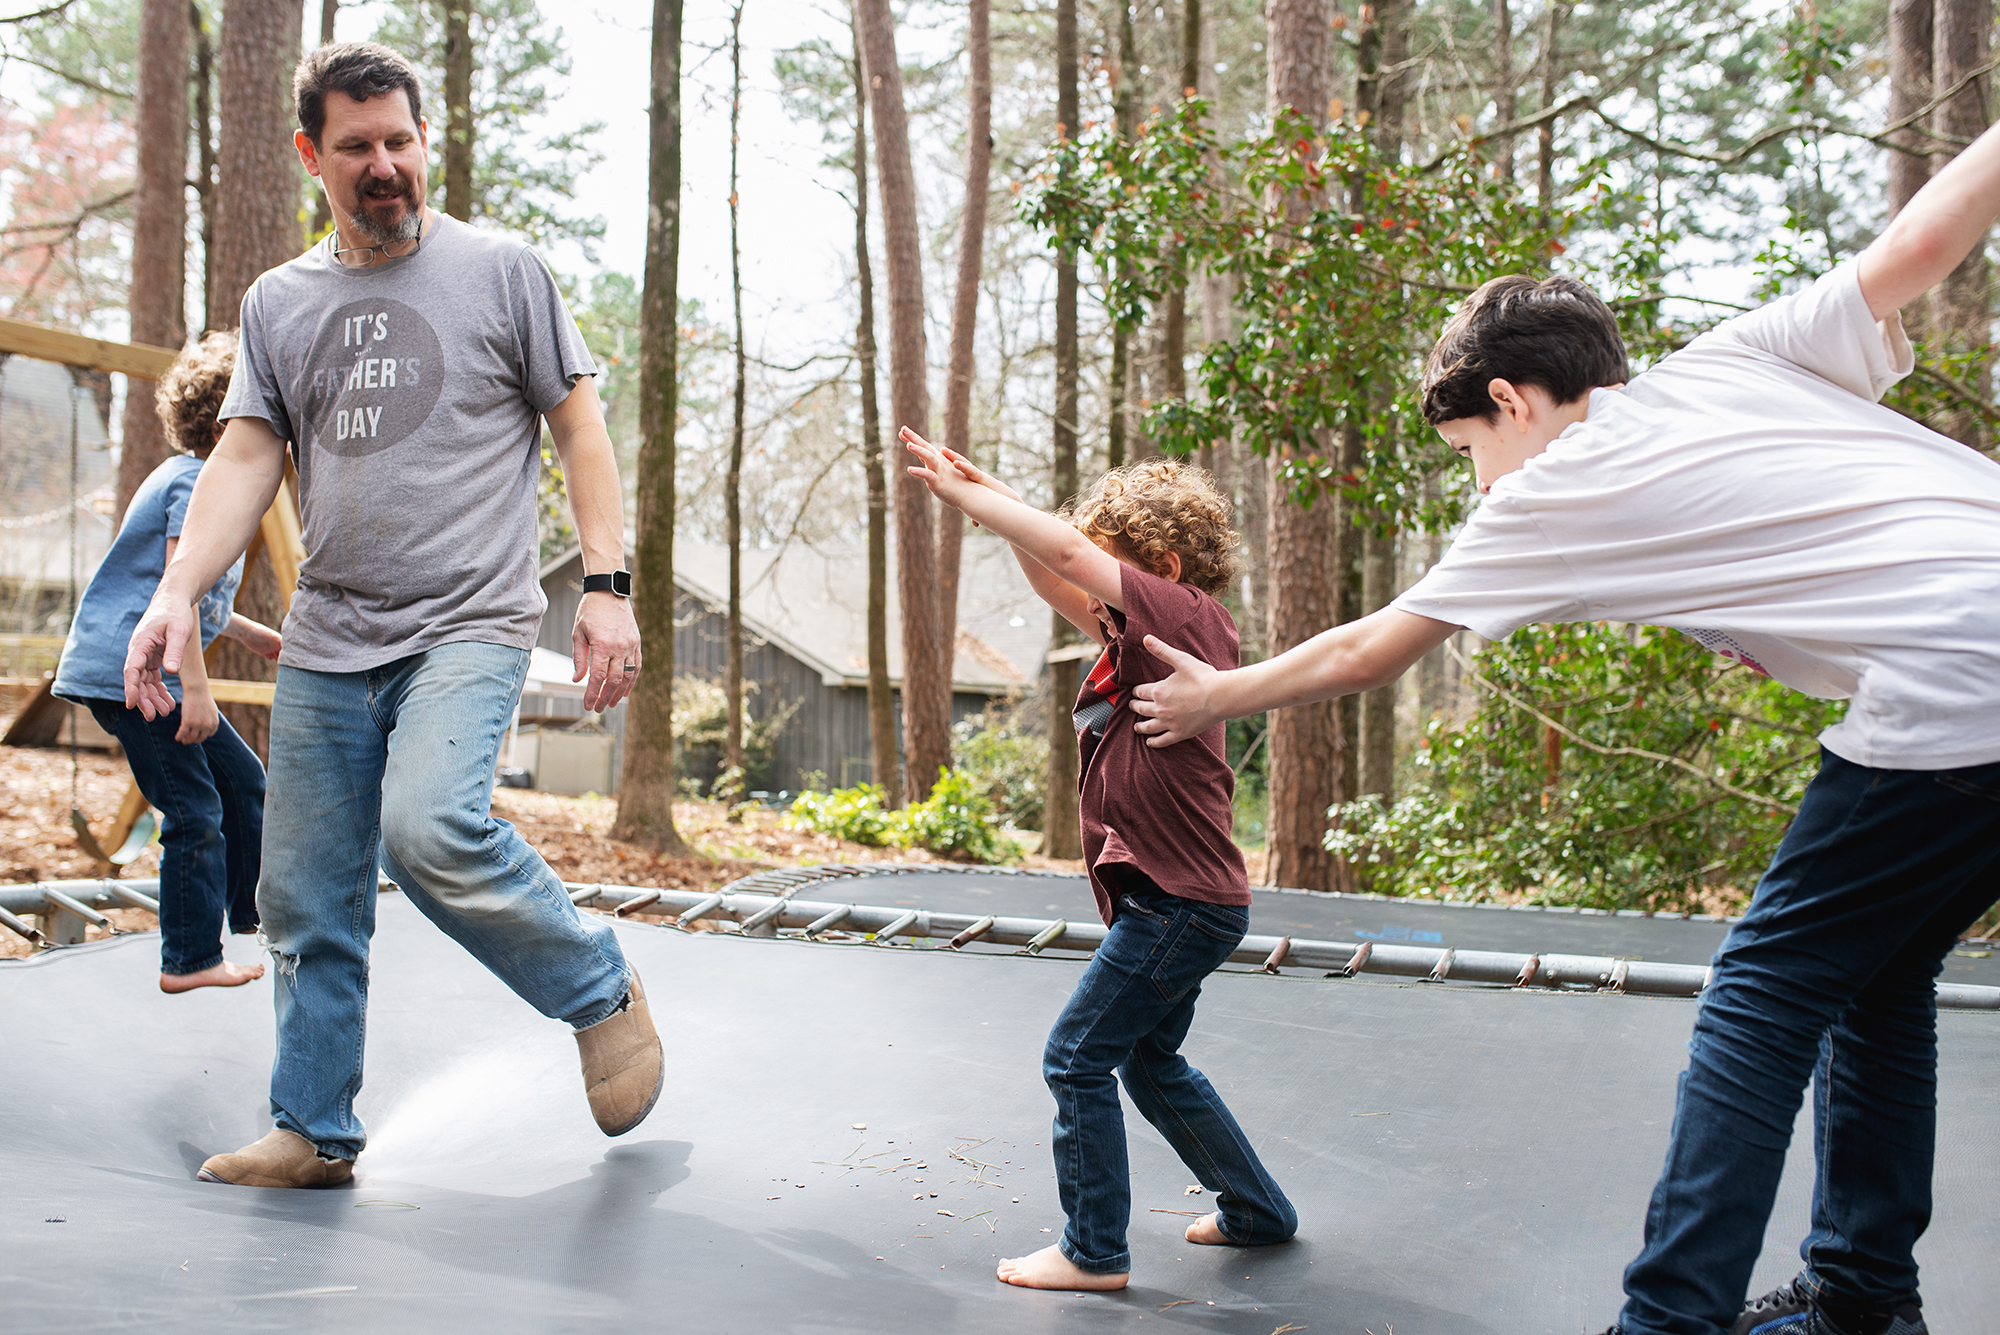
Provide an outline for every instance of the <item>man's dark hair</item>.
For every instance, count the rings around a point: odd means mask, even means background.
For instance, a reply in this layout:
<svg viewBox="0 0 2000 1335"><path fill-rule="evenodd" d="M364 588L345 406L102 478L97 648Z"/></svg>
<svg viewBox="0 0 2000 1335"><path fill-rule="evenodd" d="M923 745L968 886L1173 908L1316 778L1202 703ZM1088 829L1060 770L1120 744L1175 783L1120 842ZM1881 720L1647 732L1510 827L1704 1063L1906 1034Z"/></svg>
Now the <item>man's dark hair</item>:
<svg viewBox="0 0 2000 1335"><path fill-rule="evenodd" d="M1618 384L1629 379L1627 355L1612 311L1590 288L1570 278L1509 275L1490 280L1473 293L1446 326L1427 361L1422 380L1422 412L1430 424L1462 419L1496 420L1499 410L1487 387L1494 378L1542 388L1559 404L1572 403L1593 388Z"/></svg>
<svg viewBox="0 0 2000 1335"><path fill-rule="evenodd" d="M332 90L361 102L400 89L407 93L413 121L422 124L421 87L416 71L404 57L377 42L327 44L307 53L296 68L292 87L298 124L315 147L319 146L326 119L325 96Z"/></svg>

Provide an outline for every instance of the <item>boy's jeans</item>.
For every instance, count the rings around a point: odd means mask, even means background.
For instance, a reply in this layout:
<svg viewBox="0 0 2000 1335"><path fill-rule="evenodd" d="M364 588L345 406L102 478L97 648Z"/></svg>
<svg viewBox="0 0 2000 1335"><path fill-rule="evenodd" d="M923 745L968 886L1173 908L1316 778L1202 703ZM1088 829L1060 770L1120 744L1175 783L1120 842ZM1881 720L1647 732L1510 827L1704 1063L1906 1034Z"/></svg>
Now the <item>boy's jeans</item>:
<svg viewBox="0 0 2000 1335"><path fill-rule="evenodd" d="M264 863L257 901L276 968L277 1054L272 1073L271 1106L276 1124L313 1142L325 1157L356 1158L366 1140L352 1103L361 1085L369 943L375 924L377 861L416 907L542 1013L581 1029L613 1014L628 988L625 960L609 925L576 911L557 876L509 824L489 814L496 756L526 677L527 651L478 643L453 643L361 673L321 673L287 666L279 671L273 710Z"/></svg>
<svg viewBox="0 0 2000 1335"><path fill-rule="evenodd" d="M1180 1055L1203 979L1228 957L1247 931L1247 911L1160 894L1126 894L1120 900L1116 920L1049 1034L1043 1073L1058 1105L1052 1140L1061 1205L1069 1217L1059 1248L1078 1268L1095 1273L1123 1273L1131 1268L1126 1236L1130 1212L1130 1187L1124 1116L1112 1072L1116 1070L1139 1112L1162 1134L1207 1190L1216 1193L1222 1232L1242 1245L1282 1242L1296 1232L1297 1216L1207 1079Z"/></svg>
<svg viewBox="0 0 2000 1335"><path fill-rule="evenodd" d="M93 700L85 702L102 728L118 739L141 792L162 813L159 909L163 974L192 974L221 964L224 924L233 932L251 932L258 927L255 893L259 874L265 783L264 768L226 719L219 720L216 732L202 743L187 746L174 739L183 717L180 707L151 721L119 701Z"/></svg>
<svg viewBox="0 0 2000 1335"><path fill-rule="evenodd" d="M1648 1211L1644 1249L1624 1275L1629 1300L1619 1322L1626 1335L1711 1335L1730 1327L1747 1294L1807 1078L1815 1079L1815 1182L1812 1231L1802 1248L1810 1288L1835 1310L1885 1306L1918 1287L1912 1248L1929 1221L1936 1118L1936 979L1955 940L1995 899L2000 856L2000 763L1940 773L1870 769L1823 752L1823 764L1745 915L1724 941L1694 1025L1665 1167Z"/></svg>

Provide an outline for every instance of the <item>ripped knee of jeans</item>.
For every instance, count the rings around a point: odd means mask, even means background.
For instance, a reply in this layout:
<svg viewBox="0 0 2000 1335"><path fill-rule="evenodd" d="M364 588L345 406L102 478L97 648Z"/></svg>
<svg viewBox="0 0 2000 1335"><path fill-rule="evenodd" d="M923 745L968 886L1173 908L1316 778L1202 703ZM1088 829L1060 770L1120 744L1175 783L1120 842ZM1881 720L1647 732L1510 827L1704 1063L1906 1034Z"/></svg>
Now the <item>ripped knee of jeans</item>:
<svg viewBox="0 0 2000 1335"><path fill-rule="evenodd" d="M291 986L296 987L299 958L298 954L283 952L268 935L261 931L258 934L259 945L270 955L277 975L285 979Z"/></svg>

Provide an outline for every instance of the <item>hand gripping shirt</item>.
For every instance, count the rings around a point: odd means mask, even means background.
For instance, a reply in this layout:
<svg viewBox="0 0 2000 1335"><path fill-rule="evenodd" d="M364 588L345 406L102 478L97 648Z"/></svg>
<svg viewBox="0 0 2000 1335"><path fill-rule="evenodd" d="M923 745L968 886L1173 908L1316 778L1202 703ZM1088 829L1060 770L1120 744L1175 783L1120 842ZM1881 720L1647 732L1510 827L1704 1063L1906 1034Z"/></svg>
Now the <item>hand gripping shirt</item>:
<svg viewBox="0 0 2000 1335"><path fill-rule="evenodd" d="M1810 696L1851 700L1844 720L1821 734L1824 746L1851 762L1881 769L1940 770L2000 761L2000 465L1876 402L1914 364L1898 318L1873 320L1850 262L1803 291L1721 324L1619 390L1592 390L1586 417L1494 487L1439 563L1393 605L1499 640L1526 623L1610 620L1669 626Z"/></svg>
<svg viewBox="0 0 2000 1335"><path fill-rule="evenodd" d="M1113 921L1121 865L1141 871L1166 893L1206 902L1244 906L1252 903L1243 859L1232 839L1233 772L1227 761L1224 725L1162 749L1148 746L1130 706L1133 686L1165 679L1172 670L1145 650L1143 640L1149 634L1222 670L1238 666L1238 633L1228 611L1212 597L1188 585L1171 582L1129 566L1122 566L1123 611L1112 610L1116 628L1078 697L1082 841L1098 909L1107 926ZM1110 711L1094 729L1085 714L1106 701L1110 685Z"/></svg>
<svg viewBox="0 0 2000 1335"><path fill-rule="evenodd" d="M329 672L362 671L454 641L531 647L545 606L538 582L537 517L541 420L596 368L547 268L530 246L441 215L415 255L359 270L338 265L325 242L257 279L242 304L241 350L221 418L260 417L290 444L299 474L306 557L285 625L282 664Z"/></svg>

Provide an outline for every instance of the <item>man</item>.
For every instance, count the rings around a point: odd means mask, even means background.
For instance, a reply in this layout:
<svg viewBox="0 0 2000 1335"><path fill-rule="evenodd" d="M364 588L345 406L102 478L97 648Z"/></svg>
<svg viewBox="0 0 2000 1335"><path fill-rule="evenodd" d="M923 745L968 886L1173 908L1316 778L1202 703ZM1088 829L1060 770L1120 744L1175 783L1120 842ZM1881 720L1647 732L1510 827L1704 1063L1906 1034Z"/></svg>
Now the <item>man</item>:
<svg viewBox="0 0 2000 1335"><path fill-rule="evenodd" d="M587 709L608 710L632 690L641 650L622 561L622 495L586 349L545 265L526 244L443 217L426 206L427 130L417 77L405 59L376 44L326 46L304 57L294 77L298 156L327 193L336 230L304 255L263 275L244 297L239 363L221 414L226 430L194 493L180 548L132 639L125 670L127 703L150 713L171 709L160 675L178 668L193 602L247 542L282 480L288 441L298 470L307 556L287 620L273 707L260 915L276 968L277 1051L269 1100L276 1129L253 1145L206 1161L200 1179L242 1185L313 1187L346 1182L366 1138L353 1104L361 1083L369 940L374 926L377 861L419 909L536 1008L576 1029L591 1113L609 1136L628 1132L649 1113L662 1087L662 1054L640 984L607 924L578 914L547 864L489 807L498 745L517 704L544 603L537 583L536 506L541 420L546 419L564 468L588 575L572 635Z"/></svg>
<svg viewBox="0 0 2000 1335"><path fill-rule="evenodd" d="M1148 638L1146 647L1178 668L1169 680L1135 687L1138 729L1163 746L1231 717L1381 686L1463 625L1497 639L1528 623L1603 619L1671 626L1806 693L1851 701L1842 722L1822 733L1823 762L1745 914L1724 941L1694 1024L1666 1162L1645 1220L1645 1248L1624 1275L1628 1301L1611 1335L1917 1335L1925 1330L1913 1246L1929 1222L1936 1125L1936 979L1955 940L1994 900L2000 846L2000 468L1878 404L1914 363L1897 314L1980 246L2000 207L2000 129L1993 129L1944 166L1862 254L1805 289L1724 323L1630 381L1613 314L1570 279L1496 278L1468 300L1445 330L1425 372L1423 410L1489 495L1440 563L1391 606L1244 670L1223 673ZM1814 1081L1816 1186L1802 1274L1744 1305L1807 1080Z"/></svg>

